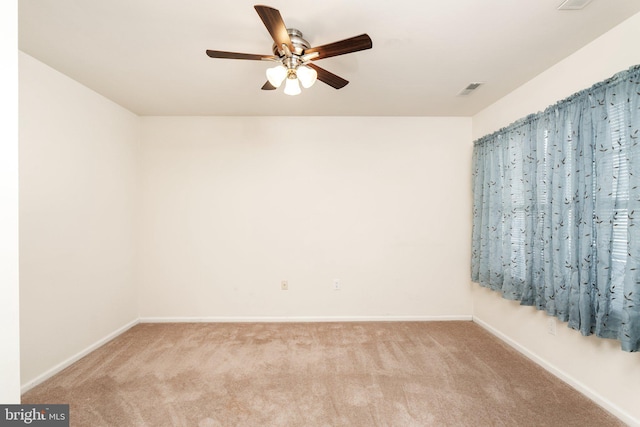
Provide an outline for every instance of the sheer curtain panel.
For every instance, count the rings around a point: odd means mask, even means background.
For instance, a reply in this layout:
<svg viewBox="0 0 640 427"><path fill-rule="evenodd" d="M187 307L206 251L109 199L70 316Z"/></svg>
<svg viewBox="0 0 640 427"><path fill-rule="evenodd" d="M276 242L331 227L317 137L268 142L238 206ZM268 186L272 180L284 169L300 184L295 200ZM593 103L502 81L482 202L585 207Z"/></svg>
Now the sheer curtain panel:
<svg viewBox="0 0 640 427"><path fill-rule="evenodd" d="M473 209L472 280L501 293L503 297L544 310L585 335L593 334L619 340L624 351L640 350L640 65L631 68L509 126L475 141L473 156Z"/></svg>

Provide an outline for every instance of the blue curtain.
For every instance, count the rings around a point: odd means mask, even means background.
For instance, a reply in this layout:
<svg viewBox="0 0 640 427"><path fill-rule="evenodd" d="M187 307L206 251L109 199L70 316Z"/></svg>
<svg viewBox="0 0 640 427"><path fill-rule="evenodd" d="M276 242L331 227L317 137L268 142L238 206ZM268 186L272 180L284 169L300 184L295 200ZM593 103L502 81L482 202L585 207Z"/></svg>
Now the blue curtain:
<svg viewBox="0 0 640 427"><path fill-rule="evenodd" d="M472 280L501 293L503 297L544 310L585 335L593 334L619 340L624 351L640 350L640 64L611 78L509 126L474 142L473 165L473 217Z"/></svg>

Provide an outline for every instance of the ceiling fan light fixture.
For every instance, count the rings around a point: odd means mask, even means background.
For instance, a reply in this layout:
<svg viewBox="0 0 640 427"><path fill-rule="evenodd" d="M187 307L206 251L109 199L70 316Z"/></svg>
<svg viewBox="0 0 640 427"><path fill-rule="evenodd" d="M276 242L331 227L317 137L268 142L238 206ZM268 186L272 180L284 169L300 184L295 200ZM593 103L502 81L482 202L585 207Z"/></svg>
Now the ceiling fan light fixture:
<svg viewBox="0 0 640 427"><path fill-rule="evenodd" d="M280 64L274 67L266 69L266 75L269 82L272 86L276 88L280 87L280 86L287 76L288 72L287 68L284 65Z"/></svg>
<svg viewBox="0 0 640 427"><path fill-rule="evenodd" d="M285 94L293 96L301 94L301 90L298 78L294 75L292 76L290 75L286 80L284 92Z"/></svg>
<svg viewBox="0 0 640 427"><path fill-rule="evenodd" d="M317 72L312 68L305 65L300 65L297 69L296 73L299 80L302 85L305 89L311 87L315 82L317 78Z"/></svg>

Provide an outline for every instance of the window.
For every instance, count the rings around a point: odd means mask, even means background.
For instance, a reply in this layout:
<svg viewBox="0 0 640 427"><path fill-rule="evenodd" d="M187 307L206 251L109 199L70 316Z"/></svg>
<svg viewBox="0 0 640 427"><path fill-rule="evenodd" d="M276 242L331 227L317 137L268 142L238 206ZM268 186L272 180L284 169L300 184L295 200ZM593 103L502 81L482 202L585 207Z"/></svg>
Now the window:
<svg viewBox="0 0 640 427"><path fill-rule="evenodd" d="M640 230L635 227L635 213L640 211L640 66L636 66L550 107L542 113L532 115L475 142L474 153L472 280L502 293L505 298L520 300L523 305L533 305L562 320L585 335L593 333L603 337L619 339L625 351L638 351L640 347Z"/></svg>

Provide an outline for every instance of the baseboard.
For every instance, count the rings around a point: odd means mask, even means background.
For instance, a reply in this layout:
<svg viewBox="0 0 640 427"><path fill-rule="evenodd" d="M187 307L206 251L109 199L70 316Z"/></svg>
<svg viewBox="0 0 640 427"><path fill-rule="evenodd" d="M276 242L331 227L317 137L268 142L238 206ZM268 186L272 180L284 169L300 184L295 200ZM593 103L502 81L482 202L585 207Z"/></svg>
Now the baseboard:
<svg viewBox="0 0 640 427"><path fill-rule="evenodd" d="M593 390L528 349L482 320L474 316L472 321L477 324L515 349L534 362L542 367L546 370L589 398L597 404L618 418L623 422L630 426L640 426L640 421L623 410L609 400L604 398Z"/></svg>
<svg viewBox="0 0 640 427"><path fill-rule="evenodd" d="M262 323L275 322L279 323L290 322L351 322L392 321L473 321L472 315L449 315L445 316L257 316L235 317L231 316L211 317L140 317L140 323L186 323L191 322L196 323L200 322L205 323L209 322L212 323L246 323L253 322Z"/></svg>
<svg viewBox="0 0 640 427"><path fill-rule="evenodd" d="M139 319L135 319L99 340L93 344L47 371L30 381L29 381L21 386L21 394L22 394L53 376L74 363L93 351L115 338L129 329L139 323Z"/></svg>

